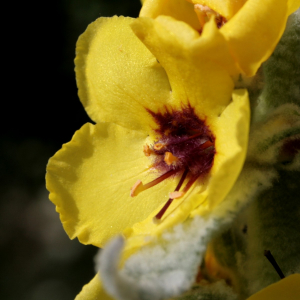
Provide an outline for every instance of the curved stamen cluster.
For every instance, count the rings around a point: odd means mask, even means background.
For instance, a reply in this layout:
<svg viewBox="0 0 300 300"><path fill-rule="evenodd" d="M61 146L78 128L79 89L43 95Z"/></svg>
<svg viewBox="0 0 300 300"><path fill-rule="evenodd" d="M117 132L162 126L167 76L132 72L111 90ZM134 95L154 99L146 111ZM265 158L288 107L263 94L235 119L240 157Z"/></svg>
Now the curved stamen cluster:
<svg viewBox="0 0 300 300"><path fill-rule="evenodd" d="M168 110L166 107L164 113L155 113L149 110L147 111L151 114L158 126L155 130L158 139L151 145L145 145L143 150L146 156L149 156L152 160L152 166L160 175L154 180L144 185L139 179L131 189L131 195L132 197L149 188L172 176L182 176L174 192L170 192L170 198L161 211L157 214L156 218L160 220L168 207L174 199L182 197L196 181L199 178L208 174L212 166L215 153L214 143L215 138L204 121L199 118L195 113L192 107L189 105L179 110ZM183 184L187 178L186 186L180 191Z"/></svg>
<svg viewBox="0 0 300 300"><path fill-rule="evenodd" d="M197 15L199 21L202 27L202 29L206 22L208 22L211 17L215 17L215 21L218 28L221 28L226 22L227 24L227 19L223 16L218 13L209 7L204 5L199 4L195 4L194 7L194 9Z"/></svg>

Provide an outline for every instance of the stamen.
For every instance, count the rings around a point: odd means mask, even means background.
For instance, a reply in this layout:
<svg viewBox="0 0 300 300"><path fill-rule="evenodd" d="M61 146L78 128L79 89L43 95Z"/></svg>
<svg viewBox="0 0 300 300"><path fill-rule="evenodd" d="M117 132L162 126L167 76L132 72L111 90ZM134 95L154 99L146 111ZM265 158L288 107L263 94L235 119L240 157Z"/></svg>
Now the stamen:
<svg viewBox="0 0 300 300"><path fill-rule="evenodd" d="M192 176L186 185L183 190L184 193L186 193L195 182L199 177L201 175L196 174L198 175L194 175L193 178Z"/></svg>
<svg viewBox="0 0 300 300"><path fill-rule="evenodd" d="M184 192L174 191L175 192L170 192L169 195L170 199L176 199L181 198L184 194Z"/></svg>
<svg viewBox="0 0 300 300"><path fill-rule="evenodd" d="M180 180L175 190L170 192L168 201L164 202L162 207L153 220L154 222L162 219L165 213L174 200L184 196L185 193L191 188L198 178L206 177L212 167L214 156L216 152L214 146L215 138L209 127L206 124L205 120L200 119L190 104L181 106L183 107L179 110L166 106L164 112L156 112L146 109L151 115L158 126L154 131L157 135L153 144L144 146L144 154L148 156L151 150L152 167L163 175L144 185L140 181L131 189L131 196L135 196L140 192L157 184L172 175L180 174ZM218 14L206 6L200 6L202 12L207 21L210 13L215 21ZM186 186L182 186L185 182Z"/></svg>
<svg viewBox="0 0 300 300"><path fill-rule="evenodd" d="M227 19L209 7L204 5L199 4L195 4L194 6L194 10L196 13L200 24L202 29L206 22L208 22L213 16L215 17L215 21L217 25L218 28L221 28L227 21Z"/></svg>
<svg viewBox="0 0 300 300"><path fill-rule="evenodd" d="M206 149L214 145L213 144L210 140L208 140L199 147L202 149Z"/></svg>
<svg viewBox="0 0 300 300"><path fill-rule="evenodd" d="M195 4L194 7L194 9L200 12L204 13L209 17L216 14L216 12L208 6L199 4Z"/></svg>
<svg viewBox="0 0 300 300"><path fill-rule="evenodd" d="M165 146L165 144L161 143L157 143L155 144L154 144L153 148L156 150L160 150L164 148Z"/></svg>
<svg viewBox="0 0 300 300"><path fill-rule="evenodd" d="M177 170L171 170L167 172L154 180L144 185L143 184L141 180L139 180L135 183L131 189L130 194L131 197L137 196L139 193L156 185L177 172Z"/></svg>
<svg viewBox="0 0 300 300"><path fill-rule="evenodd" d="M204 26L206 22L208 22L211 16L216 13L213 10L207 6L199 4L195 4L194 7L194 11L196 12L199 22L202 28Z"/></svg>
<svg viewBox="0 0 300 300"><path fill-rule="evenodd" d="M146 156L150 156L152 153L152 151L148 144L147 144L143 146L143 151L145 155Z"/></svg>
<svg viewBox="0 0 300 300"><path fill-rule="evenodd" d="M178 141L172 142L171 142L167 144L168 146L173 145L184 143L190 140L198 137L203 135L203 133L198 133L192 136L187 137ZM205 142L200 146L205 145L209 145L205 143L207 143L207 142L211 145L213 145L213 143L208 140ZM210 147L208 146L204 148ZM163 145L166 146L166 144Z"/></svg>
<svg viewBox="0 0 300 300"><path fill-rule="evenodd" d="M168 146L170 145L174 145L187 142L189 140L193 139L202 135L202 133L197 133L199 134L196 134L187 138L181 140L176 142L169 143ZM203 149L205 149L209 147L214 145L210 140L206 140L203 144L201 144L200 148Z"/></svg>
<svg viewBox="0 0 300 300"><path fill-rule="evenodd" d="M168 208L171 204L173 200L172 198L169 198L165 205L163 207L159 212L153 219L153 222L156 223L157 223L157 220L161 220L162 217Z"/></svg>
<svg viewBox="0 0 300 300"><path fill-rule="evenodd" d="M142 182L141 180L137 180L137 182L131 187L130 192L130 196L133 197L137 195L138 194L137 189L142 186L143 186Z"/></svg>
<svg viewBox="0 0 300 300"><path fill-rule="evenodd" d="M157 222L157 220L160 220L168 208L171 204L173 200L173 198L169 198L168 200L163 207L154 218L154 222ZM188 169L186 169L183 174L174 192L178 192L181 187L188 173Z"/></svg>
<svg viewBox="0 0 300 300"><path fill-rule="evenodd" d="M175 156L170 152L165 152L165 154L164 161L165 161L168 166L169 164L169 166L178 161L178 158Z"/></svg>

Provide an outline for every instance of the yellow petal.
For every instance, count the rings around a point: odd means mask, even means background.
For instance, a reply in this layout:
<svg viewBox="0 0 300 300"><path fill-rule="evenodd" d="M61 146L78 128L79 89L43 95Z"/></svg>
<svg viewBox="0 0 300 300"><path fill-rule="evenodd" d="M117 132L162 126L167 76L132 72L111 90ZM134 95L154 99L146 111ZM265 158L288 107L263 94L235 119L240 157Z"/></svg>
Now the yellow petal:
<svg viewBox="0 0 300 300"><path fill-rule="evenodd" d="M275 283L270 285L257 293L253 295L249 298L246 300L299 300L300 294L300 274L293 274Z"/></svg>
<svg viewBox="0 0 300 300"><path fill-rule="evenodd" d="M84 244L93 244L100 247L111 237L121 233L123 229L143 220L168 198L168 192L174 190L176 184L175 180L167 180L133 198L130 195L130 188L139 179L147 183L158 176L148 171L150 160L143 154L143 146L147 141L147 133L130 130L114 124L104 124L100 123L95 125L87 124L76 132L71 142L67 144L49 160L46 177L47 188L50 192L50 199L55 205L67 234L72 238L78 237L79 241Z"/></svg>
<svg viewBox="0 0 300 300"><path fill-rule="evenodd" d="M288 0L288 13L289 15L296 11L299 8L300 4L300 0Z"/></svg>
<svg viewBox="0 0 300 300"><path fill-rule="evenodd" d="M229 19L242 8L242 7L247 0L221 0L223 1L217 0L188 0L191 2L195 4L199 4L208 6L209 7L215 11L228 19Z"/></svg>
<svg viewBox="0 0 300 300"><path fill-rule="evenodd" d="M232 55L247 76L253 76L264 61L271 55L285 28L286 22L288 15L288 6L286 0L248 0L241 9L235 14L233 18L222 27L220 31L228 42Z"/></svg>
<svg viewBox="0 0 300 300"><path fill-rule="evenodd" d="M192 217L198 214L202 215L207 214L224 199L234 184L243 166L245 160L247 149L249 132L250 114L250 109L249 105L248 94L246 90L234 90L232 98L232 102L224 111L214 124L213 132L215 133L216 138L215 143L216 153L213 166L211 170L211 175L206 192L207 198L205 202L192 212Z"/></svg>
<svg viewBox="0 0 300 300"><path fill-rule="evenodd" d="M83 287L82 291L78 294L75 300L115 300L109 296L105 291L100 280L99 274L96 274L94 278L87 284Z"/></svg>
<svg viewBox="0 0 300 300"><path fill-rule="evenodd" d="M236 79L241 72L238 66L234 60L231 54L229 49L228 44L224 37L220 32L220 31L217 27L213 18L211 18L210 21L205 24L201 37L195 42L193 46L193 50L197 56L207 57L216 63L217 65L222 67L227 70L230 75Z"/></svg>
<svg viewBox="0 0 300 300"><path fill-rule="evenodd" d="M144 128L150 125L152 121L144 107L146 106L155 112L158 106L160 107L167 103L170 96L170 88L168 80L164 70L158 63L156 59L139 40L133 33L130 27L132 20L131 18L117 17L111 18L101 18L90 24L85 33L81 35L77 43L76 51L77 55L75 60L76 68L77 83L79 90L79 96L86 110L92 119L97 122L104 121L111 121L126 127L136 129Z"/></svg>
<svg viewBox="0 0 300 300"><path fill-rule="evenodd" d="M201 26L198 20L196 13L194 11L194 5L184 0L148 0L145 1L140 13L140 17L149 17L155 19L156 17L161 15L170 16L178 20L186 23L197 30L201 30Z"/></svg>
<svg viewBox="0 0 300 300"><path fill-rule="evenodd" d="M206 43L209 44L209 40L198 43L199 34L188 25L182 22L174 20L173 18L160 16L155 20L148 18L140 18L131 25L136 34L157 58L166 71L172 88L172 102L179 107L183 103L190 103L196 110L197 115L201 118L207 119L209 124L210 119L221 113L222 111L230 101L233 88L233 82L227 71L220 66L215 62L211 60L206 47ZM194 43L197 45L193 48Z"/></svg>

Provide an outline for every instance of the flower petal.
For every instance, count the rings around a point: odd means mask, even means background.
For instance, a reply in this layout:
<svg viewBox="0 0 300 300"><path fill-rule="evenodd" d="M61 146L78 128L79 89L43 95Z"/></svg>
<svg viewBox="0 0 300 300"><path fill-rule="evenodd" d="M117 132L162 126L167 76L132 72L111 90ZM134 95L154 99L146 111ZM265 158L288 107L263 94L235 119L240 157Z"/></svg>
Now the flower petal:
<svg viewBox="0 0 300 300"><path fill-rule="evenodd" d="M145 106L156 112L158 107L168 102L170 95L170 88L168 80L164 70L158 63L156 59L134 34L129 26L133 19L121 17L114 17L112 18L101 18L90 24L85 33L81 35L77 43L76 51L77 55L75 60L76 68L77 83L79 90L79 96L86 110L92 119L96 122L104 121L109 123L109 121L137 130L148 127L153 121L145 110Z"/></svg>
<svg viewBox="0 0 300 300"><path fill-rule="evenodd" d="M215 146L217 152L215 156L214 163L211 171L211 175L206 192L207 196L205 203L201 204L197 209L192 212L193 216L198 214L203 215L210 213L211 210L223 200L233 186L239 175L244 163L247 151L250 117L250 109L249 105L248 94L246 90L235 90L233 93L233 101L216 121L215 126L213 130L216 136Z"/></svg>
<svg viewBox="0 0 300 300"><path fill-rule="evenodd" d="M149 17L154 19L160 15L170 16L178 20L186 23L197 30L201 30L201 26L194 10L194 5L184 0L148 0L144 2L144 3L140 13L140 17Z"/></svg>
<svg viewBox="0 0 300 300"><path fill-rule="evenodd" d="M220 66L221 66L228 71L230 75L236 79L241 72L241 71L231 55L227 42L224 37L220 32L220 31L217 27L213 18L211 18L210 21L205 24L201 37L195 42L193 46L193 50L195 54L202 51L201 56L205 56L215 62Z"/></svg>
<svg viewBox="0 0 300 300"><path fill-rule="evenodd" d="M288 0L288 13L289 15L296 11L299 8L300 4L300 0Z"/></svg>
<svg viewBox="0 0 300 300"><path fill-rule="evenodd" d="M188 103L195 107L197 115L201 118L209 120L222 112L222 111L230 101L233 88L233 82L227 71L210 59L208 51L210 41L207 39L208 49L205 41L198 43L199 34L188 25L169 17L160 16L155 20L148 18L140 18L131 25L136 34L157 58L166 71L172 88L172 102L178 106ZM197 46L193 47L194 43Z"/></svg>
<svg viewBox="0 0 300 300"><path fill-rule="evenodd" d="M248 0L235 16L220 29L220 31L228 42L231 51L234 58L238 63L240 67L247 76L253 76L264 61L271 55L285 28L286 22L288 15L288 5L286 0Z"/></svg>
<svg viewBox="0 0 300 300"><path fill-rule="evenodd" d="M291 300L295 300L299 299L300 291L300 274L293 274L275 283L270 285L257 293L253 295L249 298L246 300L263 300L267 299L278 300L283 300L287 299Z"/></svg>
<svg viewBox="0 0 300 300"><path fill-rule="evenodd" d="M50 199L56 206L64 227L71 239L77 237L82 244L93 244L100 247L111 237L122 232L124 228L133 226L134 223L142 221L161 204L165 202L169 191L174 190L176 184L175 180L167 180L133 198L130 195L130 189L138 179L149 182L158 175L150 173L149 168L150 160L143 154L143 146L147 140L147 133L130 130L114 124L104 124L100 123L95 125L85 124L80 130L76 132L71 142L67 144L50 159L47 168L47 188L50 192Z"/></svg>
<svg viewBox="0 0 300 300"><path fill-rule="evenodd" d="M100 280L99 274L96 274L94 278L87 284L83 287L82 291L78 294L75 300L115 300L109 296L105 291Z"/></svg>

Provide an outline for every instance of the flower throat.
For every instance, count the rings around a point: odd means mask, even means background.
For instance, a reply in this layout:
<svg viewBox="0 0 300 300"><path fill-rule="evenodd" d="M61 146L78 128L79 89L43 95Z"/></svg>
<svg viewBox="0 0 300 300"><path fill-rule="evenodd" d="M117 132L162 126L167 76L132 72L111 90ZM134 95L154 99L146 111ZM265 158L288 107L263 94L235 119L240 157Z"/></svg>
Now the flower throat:
<svg viewBox="0 0 300 300"><path fill-rule="evenodd" d="M169 199L155 217L157 220L161 219L173 200L182 197L198 179L203 177L208 174L213 164L215 152L214 142L215 138L203 120L199 119L190 105L188 105L179 110L170 110L166 108L164 113L155 113L147 108L147 110L158 125L155 131L157 138L152 145L144 145L144 154L152 159L152 169L156 170L159 176L151 182L143 184L139 179L131 189L130 195L133 197L138 195L139 193L156 185L169 177L180 177L179 181L174 191L169 194ZM186 185L182 188L184 181L187 181Z"/></svg>

